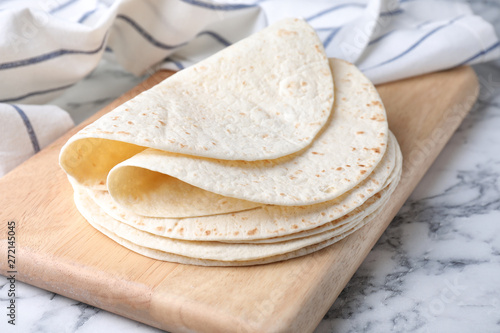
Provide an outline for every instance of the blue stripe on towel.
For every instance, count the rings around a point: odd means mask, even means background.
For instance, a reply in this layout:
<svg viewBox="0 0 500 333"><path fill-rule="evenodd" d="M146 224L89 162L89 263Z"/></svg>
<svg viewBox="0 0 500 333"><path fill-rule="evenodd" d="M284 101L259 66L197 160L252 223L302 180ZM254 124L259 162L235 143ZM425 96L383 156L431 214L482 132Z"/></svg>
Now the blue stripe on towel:
<svg viewBox="0 0 500 333"><path fill-rule="evenodd" d="M26 94L21 96L11 98L3 99L5 100L0 100L0 103L7 103L16 102L26 98L34 96L53 92L66 89L74 85L76 83L71 83L73 84L66 85L61 87L53 88L45 90L37 91L29 93Z"/></svg>
<svg viewBox="0 0 500 333"><path fill-rule="evenodd" d="M492 51L498 47L500 46L500 42L497 42L495 43L486 49L479 52L472 56L468 58L462 62L456 65L457 66L465 65L467 63L475 59Z"/></svg>
<svg viewBox="0 0 500 333"><path fill-rule="evenodd" d="M197 0L180 0L183 2L192 5L208 9L215 10L227 11L244 9L256 7L256 5L254 4L226 4L210 3Z"/></svg>
<svg viewBox="0 0 500 333"><path fill-rule="evenodd" d="M370 67L361 69L363 71L367 71L387 64L401 58L412 51L414 49L419 45L425 40L435 33L444 28L451 25L452 24L463 17L465 15L461 15L438 27L437 27L426 34L417 41L411 46L407 49L401 53L391 58L376 65L374 65Z"/></svg>
<svg viewBox="0 0 500 333"><path fill-rule="evenodd" d="M395 29L384 34L371 41L370 41L368 45L371 45L376 43L394 33L405 29ZM414 28L419 29L423 26L431 22L433 22L429 20L421 23Z"/></svg>
<svg viewBox="0 0 500 333"><path fill-rule="evenodd" d="M155 46L160 48L169 50L174 49L187 44L187 42L185 42L175 45L169 45L161 42L157 40L152 36L137 23L133 20L127 16L123 15L117 15L117 19L121 19L128 23L143 37L148 41Z"/></svg>
<svg viewBox="0 0 500 333"><path fill-rule="evenodd" d="M339 28L335 28L331 29L333 30L325 39L323 43L325 49L327 48L333 39L336 35L341 29L341 27L337 27Z"/></svg>
<svg viewBox="0 0 500 333"><path fill-rule="evenodd" d="M180 70L184 69L185 68L182 63L173 59L169 57L165 59L165 61L169 61L176 65L179 69Z"/></svg>
<svg viewBox="0 0 500 333"><path fill-rule="evenodd" d="M404 12L402 9L398 9L393 11L382 12L381 11L380 16L384 17L385 16L393 16L401 14Z"/></svg>
<svg viewBox="0 0 500 333"><path fill-rule="evenodd" d="M88 11L82 15L82 17L76 22L81 23L82 23L89 17L98 10L98 7L97 7L93 9L89 11Z"/></svg>
<svg viewBox="0 0 500 333"><path fill-rule="evenodd" d="M345 4L336 5L330 8L323 10L318 13L307 18L305 18L306 21L310 21L322 16L338 10L351 7L360 8L365 8L366 6L365 4L359 3L343 3ZM381 11L380 16L391 16L398 15L404 12L402 9L396 9L398 10L382 12Z"/></svg>
<svg viewBox="0 0 500 333"><path fill-rule="evenodd" d="M124 15L118 15L117 18L121 19L128 23L142 36L153 45L159 48L170 50L183 46L190 42L184 42L179 44L173 45L166 44L157 40L148 32L144 29L136 22L129 17ZM197 36L208 35L212 37L225 46L231 45L231 43L216 33L211 31L203 31L199 33L198 32Z"/></svg>
<svg viewBox="0 0 500 333"><path fill-rule="evenodd" d="M99 47L93 50L88 51L74 50L62 49L37 56L21 60L18 60L0 64L0 70L10 69L13 68L26 66L38 63L56 58L60 56L71 54L83 54L90 55L95 54L101 51L106 43L107 32L99 46Z"/></svg>
<svg viewBox="0 0 500 333"><path fill-rule="evenodd" d="M358 3L345 3L347 4L342 4L334 6L328 9L323 10L316 14L304 19L307 21L313 20L317 18L340 9L351 7L364 8L366 4Z"/></svg>
<svg viewBox="0 0 500 333"><path fill-rule="evenodd" d="M221 36L214 32L210 31L202 31L196 36L207 35L208 35L212 37L225 46L227 46L226 47L231 45L232 44Z"/></svg>
<svg viewBox="0 0 500 333"><path fill-rule="evenodd" d="M31 141L34 152L36 153L40 151L40 148L38 140L35 132L33 128L29 119L23 110L16 105L12 104L11 105L18 113L22 119L25 126L28 134Z"/></svg>

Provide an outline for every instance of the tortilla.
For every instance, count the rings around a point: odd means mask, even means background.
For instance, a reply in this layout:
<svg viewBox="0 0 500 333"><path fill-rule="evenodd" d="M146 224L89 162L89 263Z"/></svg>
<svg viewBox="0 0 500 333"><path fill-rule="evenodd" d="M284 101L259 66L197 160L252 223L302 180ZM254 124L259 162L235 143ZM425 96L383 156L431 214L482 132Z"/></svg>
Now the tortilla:
<svg viewBox="0 0 500 333"><path fill-rule="evenodd" d="M255 209L228 214L192 218L176 219L144 217L125 210L112 200L108 193L103 191L88 190L91 196L108 215L120 221L145 231L162 236L178 239L189 240L232 241L240 242L261 239L266 239L293 234L317 228L327 223L351 212L388 185L388 181L392 182L397 170L401 167L401 152L394 136L390 132L388 149L382 160L372 174L352 190L342 196L328 202L314 205L297 207L273 206L265 206Z"/></svg>
<svg viewBox="0 0 500 333"><path fill-rule="evenodd" d="M108 215L83 191L76 191L75 201L79 210L86 219L111 231L120 237L140 246L188 257L210 260L225 261L243 261L261 259L295 251L305 247L331 239L351 230L361 223L366 216L360 211L361 215L346 224L342 224L338 227L315 235L274 243L234 243L190 241L179 240L155 235L139 230L112 218ZM395 186L391 186L388 190L390 195Z"/></svg>
<svg viewBox="0 0 500 333"><path fill-rule="evenodd" d="M228 197L266 204L299 206L319 203L334 199L350 190L370 175L384 155L387 145L388 127L384 108L376 89L369 81L354 65L338 59L331 59L330 63L335 86L335 102L331 116L322 131L310 146L299 152L277 159L251 162L218 160L183 155L152 149L148 149L115 166L110 172L108 178L108 189L114 200L122 206L140 215L164 217L168 216L169 200L164 193L173 191L170 186L174 177L199 188Z"/></svg>
<svg viewBox="0 0 500 333"><path fill-rule="evenodd" d="M316 244L291 252L279 255L255 260L241 261L221 261L201 259L177 255L167 252L156 250L146 247L140 246L120 237L98 224L96 224L92 221L88 221L94 228L112 240L128 249L145 256L149 258L177 263L204 266L219 266L223 267L234 266L246 266L266 264L295 258L307 255L320 250L341 240L356 231L357 229L350 230L344 234L335 237L329 240ZM372 215L365 223L365 224L376 218L376 215Z"/></svg>
<svg viewBox="0 0 500 333"><path fill-rule="evenodd" d="M297 152L309 145L328 119L333 103L333 83L327 58L321 42L313 29L303 19L284 19L202 61L177 73L108 113L73 136L61 150L60 163L64 170L81 185L104 189L107 175L112 167L148 147L170 152L217 159L250 161L277 158Z"/></svg>
<svg viewBox="0 0 500 333"><path fill-rule="evenodd" d="M330 231L317 235L287 242L268 244L226 244L218 242L199 242L172 240L142 232L117 221L106 215L103 219L93 209L100 209L91 199L79 196L85 195L85 191L75 191L75 201L80 211L95 228L120 244L136 252L152 258L180 263L210 266L243 266L269 263L305 255L323 248L339 241L374 220L383 209L384 205L380 206L371 214L355 221L342 229ZM166 246L175 252L157 249ZM178 253L194 253L194 256L184 255ZM397 185L397 181L391 187L391 193ZM135 241L129 241L129 237Z"/></svg>

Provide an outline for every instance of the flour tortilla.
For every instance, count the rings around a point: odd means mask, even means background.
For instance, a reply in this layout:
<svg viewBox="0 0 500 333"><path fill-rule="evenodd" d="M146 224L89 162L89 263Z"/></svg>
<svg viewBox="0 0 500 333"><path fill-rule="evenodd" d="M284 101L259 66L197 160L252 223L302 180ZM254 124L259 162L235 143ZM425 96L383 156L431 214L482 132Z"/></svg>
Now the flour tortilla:
<svg viewBox="0 0 500 333"><path fill-rule="evenodd" d="M352 190L340 197L325 203L302 207L266 206L259 208L235 213L195 218L174 219L145 217L126 211L114 202L107 192L89 190L90 194L107 214L118 220L145 231L170 238L189 240L233 241L240 242L261 239L266 239L293 234L317 228L350 212L362 205L365 201L385 187L401 166L402 156L396 139L391 132L388 148L382 160L372 174Z"/></svg>
<svg viewBox="0 0 500 333"><path fill-rule="evenodd" d="M75 201L79 210L86 219L111 231L120 237L140 246L188 257L211 260L226 261L243 261L260 259L278 255L295 251L305 247L325 241L344 234L361 223L366 216L361 216L352 220L347 224L343 224L337 228L310 236L276 243L263 243L259 244L251 243L234 243L187 241L173 239L154 235L137 229L116 220L107 215L84 191L76 191ZM393 190L394 186L389 189Z"/></svg>
<svg viewBox="0 0 500 333"><path fill-rule="evenodd" d="M60 163L64 170L80 185L104 189L107 175L112 167L148 147L171 152L217 159L250 161L276 158L294 153L309 145L328 119L333 103L333 83L328 61L321 42L313 29L302 19L285 19L172 76L105 115L79 132L68 141L61 151Z"/></svg>
<svg viewBox="0 0 500 333"><path fill-rule="evenodd" d="M247 243L251 244L272 243L279 243L300 238L303 238L323 233L327 231L335 230L335 234L340 234L350 228L353 224L371 214L377 209L386 203L397 183L396 179L400 177L401 169L394 170L384 189L377 193L364 203L349 213L337 219L312 229L281 236L263 239L237 240L218 240L218 242L227 243ZM153 224L146 223L142 224L132 223L126 220L115 219L118 221L126 224L136 229L158 236L163 237L162 228L155 228ZM110 216L95 199L92 195L94 192L87 189L86 193L95 203L99 205L103 212Z"/></svg>
<svg viewBox="0 0 500 333"><path fill-rule="evenodd" d="M383 204L372 214L352 224L341 233L334 233L333 237L327 238L327 233L321 235L324 240L290 251L285 250L289 247L287 242L280 244L257 244L253 245L243 244L226 244L215 242L207 242L173 241L177 244L172 248L177 252L185 252L179 248L189 249L197 254L193 257L181 255L167 251L162 251L154 248L158 243L169 242L170 240L142 232L141 245L122 236L119 234L128 234L121 228L116 226L112 232L114 222L130 229L132 234L139 231L115 220L106 215L106 219L110 219L113 223L103 223L102 219L93 219L95 213L89 213L88 203L92 203L92 200L81 200L80 194L86 195L84 191L75 191L75 202L82 213L95 228L120 244L136 252L155 259L164 260L186 264L190 264L210 266L241 266L263 264L294 258L314 252L339 241L375 219L383 208ZM221 253L213 249L207 250L213 245L226 248L232 245L231 249L220 249ZM307 239L296 240L295 243L308 243ZM210 256L222 258L218 260L205 258ZM274 255L266 256L265 252L272 253L282 253ZM267 251L262 247L273 248L274 251ZM179 242L186 243L183 247ZM94 208L100 208L96 204ZM236 260L230 258L241 258ZM315 237L319 240L322 237ZM215 243L210 245L206 243ZM234 250L238 251L236 255Z"/></svg>
<svg viewBox="0 0 500 333"><path fill-rule="evenodd" d="M128 175L129 178L120 184L123 188L127 188L133 180L136 188L129 195L125 209L142 215L171 218L176 218L197 217L222 214L236 212L263 206L258 203L224 196L198 188L173 177L165 176L162 182L151 179L156 177L154 173L141 168L134 168ZM154 195L149 191L143 190L144 187L155 188L155 194L161 194L161 196ZM161 201L157 200L161 197Z"/></svg>
<svg viewBox="0 0 500 333"><path fill-rule="evenodd" d="M140 215L161 217L167 216L161 207L168 207L168 201L164 199L163 193L167 191L172 176L202 189L228 197L266 204L299 206L319 203L334 199L347 192L358 184L372 172L380 161L385 152L387 144L388 128L385 111L381 100L375 88L365 76L353 65L342 60L332 59L330 63L335 85L335 102L332 114L322 131L310 146L300 152L273 160L255 161L251 162L218 160L183 155L152 149L148 149L117 165L110 172L108 178L108 189L114 200L122 206Z"/></svg>
<svg viewBox="0 0 500 333"><path fill-rule="evenodd" d="M224 261L208 260L182 256L162 251L155 250L148 247L140 246L118 236L100 225L93 222L94 221L88 221L95 229L126 248L149 258L176 263L203 266L239 267L266 264L300 257L320 250L341 240L357 230L358 229L351 230L342 235L338 236L326 241L300 249L299 250L275 256L256 260L240 261ZM376 218L376 214L367 219L366 224Z"/></svg>

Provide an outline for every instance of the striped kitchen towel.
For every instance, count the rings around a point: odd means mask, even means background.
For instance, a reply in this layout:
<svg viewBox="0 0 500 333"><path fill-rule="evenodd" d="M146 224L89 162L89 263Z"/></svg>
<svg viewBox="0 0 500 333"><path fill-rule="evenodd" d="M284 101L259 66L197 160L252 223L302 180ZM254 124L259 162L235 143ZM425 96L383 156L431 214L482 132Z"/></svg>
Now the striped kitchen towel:
<svg viewBox="0 0 500 333"><path fill-rule="evenodd" d="M0 104L0 175L3 175L28 158L42 149L74 126L73 121L67 112L55 106L45 105Z"/></svg>
<svg viewBox="0 0 500 333"><path fill-rule="evenodd" d="M40 106L20 106L16 104L44 104L61 94L92 71L103 56L108 56L132 73L140 75L152 69L164 68L181 69L202 59L284 17L303 17L315 28L323 42L328 56L343 58L356 64L376 84L461 65L487 61L500 56L500 44L492 26L480 17L473 14L467 5L454 2L431 0L269 0L233 1L229 3L206 0L38 0L0 1L0 113L2 126L10 131L0 131L0 176L72 125L59 108Z"/></svg>

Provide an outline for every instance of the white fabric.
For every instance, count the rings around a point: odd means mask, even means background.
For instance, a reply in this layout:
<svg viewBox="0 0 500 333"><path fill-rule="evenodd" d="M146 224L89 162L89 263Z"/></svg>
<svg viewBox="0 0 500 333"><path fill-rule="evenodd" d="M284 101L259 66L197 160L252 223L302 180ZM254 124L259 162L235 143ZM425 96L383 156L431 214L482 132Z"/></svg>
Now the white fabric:
<svg viewBox="0 0 500 333"><path fill-rule="evenodd" d="M0 2L0 103L46 103L83 78L95 68L103 55L113 53L113 58L127 70L138 75L157 68L182 69L284 17L303 17L317 30L329 57L339 57L355 63L376 84L465 64L472 64L497 58L500 54L500 45L491 25L471 12L468 6L447 1L425 0L355 0L273 0L221 3L208 0L50 0L26 1L12 0ZM36 132L53 138L60 129L55 121L44 127ZM12 116L2 114L1 122L18 127L15 133L23 133L24 127ZM39 112L47 118L56 119L57 111L40 107ZM3 131L0 136L1 142L8 142ZM6 155L8 150L1 150L0 154ZM1 170L7 170L4 164L0 164Z"/></svg>
<svg viewBox="0 0 500 333"><path fill-rule="evenodd" d="M0 176L5 174L19 164L49 144L74 126L73 122L67 112L56 106L48 105L22 105L0 104Z"/></svg>

